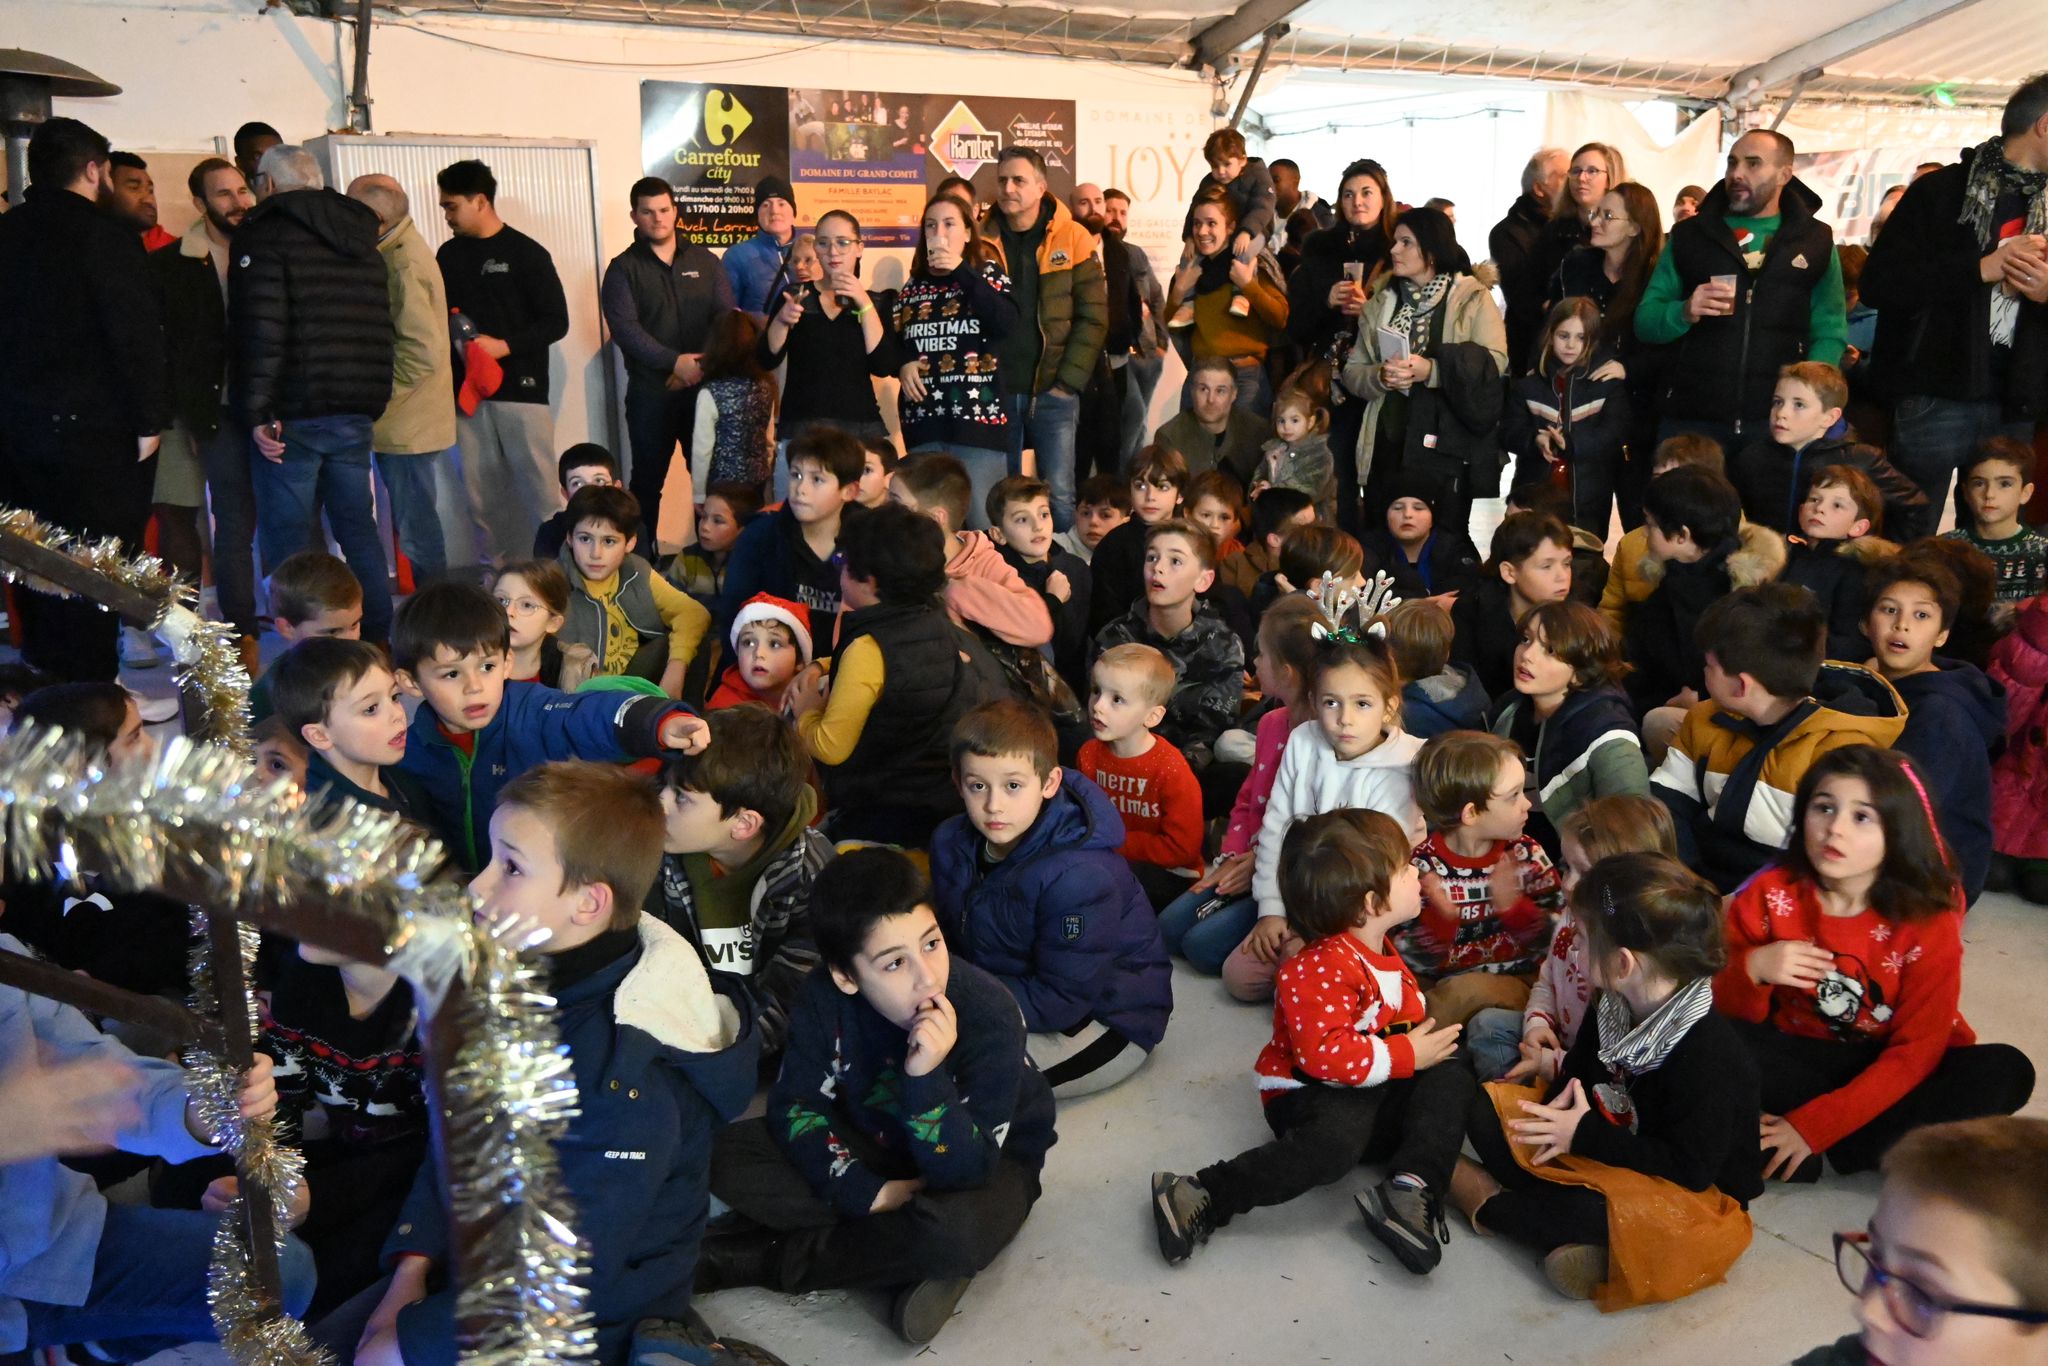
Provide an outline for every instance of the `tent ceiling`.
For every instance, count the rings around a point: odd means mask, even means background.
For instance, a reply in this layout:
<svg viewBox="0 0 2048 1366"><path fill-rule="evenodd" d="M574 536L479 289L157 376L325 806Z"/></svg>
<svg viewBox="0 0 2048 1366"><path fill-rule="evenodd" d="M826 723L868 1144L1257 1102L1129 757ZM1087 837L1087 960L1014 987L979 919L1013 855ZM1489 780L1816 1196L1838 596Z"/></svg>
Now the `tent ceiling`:
<svg viewBox="0 0 2048 1366"><path fill-rule="evenodd" d="M1996 104L2042 59L2040 0L1733 0L1704 5L1655 0L1442 0L1424 9L1407 0L1307 0L1289 13L1285 0L1110 0L1098 5L1066 0L419 0L379 2L403 14L454 13L578 19L771 33L784 37L902 42L1169 66L1187 64L1196 38L1240 9L1284 18L1292 29L1274 49L1275 72L1291 68L1443 74L1572 83L1658 95L1712 99L1726 94L1731 75L1880 12L1962 3L1963 7L1825 65L1805 89L1808 98L1888 102L1920 100L1935 82L1949 83L1959 103ZM346 0L299 0L339 10ZM1765 93L1783 95L1791 75Z"/></svg>

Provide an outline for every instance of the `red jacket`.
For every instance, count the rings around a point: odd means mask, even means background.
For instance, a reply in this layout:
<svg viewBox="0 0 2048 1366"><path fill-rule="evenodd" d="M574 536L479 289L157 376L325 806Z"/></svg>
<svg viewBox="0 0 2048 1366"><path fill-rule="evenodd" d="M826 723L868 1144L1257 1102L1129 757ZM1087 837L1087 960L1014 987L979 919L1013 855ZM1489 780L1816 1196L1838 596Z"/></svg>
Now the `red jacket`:
<svg viewBox="0 0 2048 1366"><path fill-rule="evenodd" d="M2006 748L1993 764L1991 806L1994 850L2015 858L2048 858L2048 824L2040 814L2048 808L2048 597L2036 597L2021 605L2015 629L1995 644L1986 671L2007 690Z"/></svg>
<svg viewBox="0 0 2048 1366"><path fill-rule="evenodd" d="M1413 1046L1404 1035L1427 1017L1418 980L1390 947L1375 955L1348 931L1321 938L1279 966L1275 981L1273 1036L1254 1063L1262 1101L1310 1083L1362 1088L1412 1076L1415 1072Z"/></svg>
<svg viewBox="0 0 2048 1366"><path fill-rule="evenodd" d="M1758 874L1732 896L1725 914L1730 963L1714 979L1715 1006L1725 1014L1755 1022L1767 1022L1795 1037L1886 1045L1877 1059L1850 1083L1801 1105L1785 1116L1815 1152L1823 1152L1891 1107L1933 1072L1948 1048L1970 1045L1976 1038L1959 1012L1962 913L1959 909L1908 922L1891 922L1870 909L1849 918L1822 914L1815 885L1775 865ZM1807 940L1834 954L1836 967L1814 991L1756 984L1746 972L1749 951L1779 940Z"/></svg>

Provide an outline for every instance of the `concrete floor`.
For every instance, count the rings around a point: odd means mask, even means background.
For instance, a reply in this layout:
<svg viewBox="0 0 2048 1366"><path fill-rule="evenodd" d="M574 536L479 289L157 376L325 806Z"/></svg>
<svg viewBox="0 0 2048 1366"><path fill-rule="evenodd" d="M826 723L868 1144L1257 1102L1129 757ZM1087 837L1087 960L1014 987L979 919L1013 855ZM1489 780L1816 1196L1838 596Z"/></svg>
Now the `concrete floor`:
<svg viewBox="0 0 2048 1366"><path fill-rule="evenodd" d="M1421 1280L1392 1263L1364 1231L1349 1197L1379 1174L1362 1168L1355 1179L1235 1222L1181 1268L1167 1267L1155 1250L1147 1178L1159 1166L1186 1171L1266 1138L1250 1078L1251 1061L1267 1036L1269 1013L1228 1001L1217 983L1180 970L1175 978L1177 1009L1167 1038L1145 1070L1114 1092L1062 1105L1043 1198L1015 1243L971 1288L954 1323L924 1350L903 1346L889 1331L880 1294L830 1292L794 1297L759 1291L731 1291L703 1299L701 1309L720 1331L762 1343L799 1366L860 1366L926 1357L993 1366L1086 1366L1140 1360L1192 1363L1368 1361L1677 1366L1782 1363L1853 1328L1852 1304L1831 1270L1830 1234L1865 1222L1876 1197L1876 1177L1829 1177L1818 1186L1775 1188L1755 1204L1756 1239L1725 1284L1675 1304L1607 1316L1552 1294L1531 1257L1498 1240L1476 1240L1455 1215L1442 1266ZM1982 1038L2017 1043L2039 1062L2048 1062L2048 1028L2036 993L2048 974L2048 909L1989 895L1969 914L1964 1009ZM156 1366L220 1366L225 1358L209 1347L158 1356ZM2048 1100L2038 1096L2029 1112L2048 1116Z"/></svg>

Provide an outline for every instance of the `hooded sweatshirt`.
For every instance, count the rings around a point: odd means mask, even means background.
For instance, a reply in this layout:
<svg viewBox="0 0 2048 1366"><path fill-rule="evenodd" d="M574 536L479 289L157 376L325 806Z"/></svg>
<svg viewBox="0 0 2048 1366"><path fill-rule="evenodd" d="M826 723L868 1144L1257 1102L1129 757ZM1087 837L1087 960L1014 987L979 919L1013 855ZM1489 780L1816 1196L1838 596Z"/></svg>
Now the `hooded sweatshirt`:
<svg viewBox="0 0 2048 1366"><path fill-rule="evenodd" d="M1006 643L1034 649L1048 644L1053 639L1053 623L1043 598L1024 581L985 532L969 530L955 533L956 550L945 566L947 580L945 596L948 611L957 624L981 627Z"/></svg>
<svg viewBox="0 0 2048 1366"><path fill-rule="evenodd" d="M1940 833L1953 851L1969 903L1982 892L1992 852L1991 755L2003 747L2007 715L2005 688L1968 662L1936 658L1934 670L1891 680L1910 711L1895 746L1913 761L1926 783L1937 814Z"/></svg>
<svg viewBox="0 0 2048 1366"><path fill-rule="evenodd" d="M1813 692L1774 726L1760 726L1704 700L1688 711L1659 769L1651 777L1651 792L1670 808L1676 828L1680 858L1727 894L1790 846L1795 793L1807 767L1831 750L1860 743L1888 749L1898 740L1906 722L1906 705L1890 683L1863 666L1829 661L1822 666Z"/></svg>
<svg viewBox="0 0 2048 1366"><path fill-rule="evenodd" d="M1423 741L1451 730L1483 728L1489 698L1475 671L1468 667L1452 664L1436 675L1406 684L1402 691L1401 729Z"/></svg>
<svg viewBox="0 0 2048 1366"><path fill-rule="evenodd" d="M1648 796L1648 777L1636 721L1625 696L1617 686L1607 685L1570 692L1552 716L1538 720L1531 700L1515 691L1498 700L1489 730L1519 742L1530 759L1529 780L1540 815L1551 830L1532 828L1548 849L1558 847L1555 831L1567 817L1593 799L1618 795Z"/></svg>
<svg viewBox="0 0 2048 1366"><path fill-rule="evenodd" d="M556 1148L561 1178L572 1202L574 1225L589 1255L587 1308L596 1323L599 1361L611 1366L625 1363L635 1323L648 1316L679 1320L688 1311L707 1208L709 1163L715 1131L736 1118L751 1100L758 1072L759 1036L745 994L710 979L690 943L660 920L642 915L635 930L615 932L570 954L618 953L586 976L554 988L554 1022L574 1069L580 1102ZM430 1163L422 1171L385 1251L386 1260L412 1253L448 1264L448 1222L437 1173Z"/></svg>
<svg viewBox="0 0 2048 1366"><path fill-rule="evenodd" d="M1125 840L1124 823L1106 793L1070 768L1034 822L999 863L983 868L984 838L963 813L941 824L931 843L931 870L938 917L956 954L992 974L1017 999L1030 1032L1063 1032L1096 1020L1148 1051L1163 1038L1172 1004L1170 963L1147 896L1118 850Z"/></svg>
<svg viewBox="0 0 2048 1366"><path fill-rule="evenodd" d="M1279 883L1280 854L1288 828L1299 818L1343 808L1364 808L1383 812L1400 824L1412 843L1420 844L1427 831L1413 795L1412 767L1423 742L1398 729L1365 754L1350 760L1340 759L1319 724L1309 723L1295 728L1288 737L1267 803L1256 845L1252 890L1261 917L1284 915Z"/></svg>

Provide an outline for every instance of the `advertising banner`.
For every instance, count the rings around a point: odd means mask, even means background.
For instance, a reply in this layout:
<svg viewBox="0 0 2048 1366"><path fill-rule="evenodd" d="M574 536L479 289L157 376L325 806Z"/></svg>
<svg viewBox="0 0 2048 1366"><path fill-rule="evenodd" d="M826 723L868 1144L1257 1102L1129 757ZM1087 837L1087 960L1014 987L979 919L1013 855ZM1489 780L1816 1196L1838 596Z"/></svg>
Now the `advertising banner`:
<svg viewBox="0 0 2048 1366"><path fill-rule="evenodd" d="M705 246L722 247L743 240L754 231L753 190L761 175L788 177L796 191L798 225L808 227L825 211L839 209L856 216L869 246L913 247L930 186L955 173L972 182L981 203L993 200L996 154L1005 145L1036 147L1047 161L1049 191L1064 201L1075 185L1074 101L648 81L642 83L643 163L647 174L661 176L677 187L680 228Z"/></svg>

